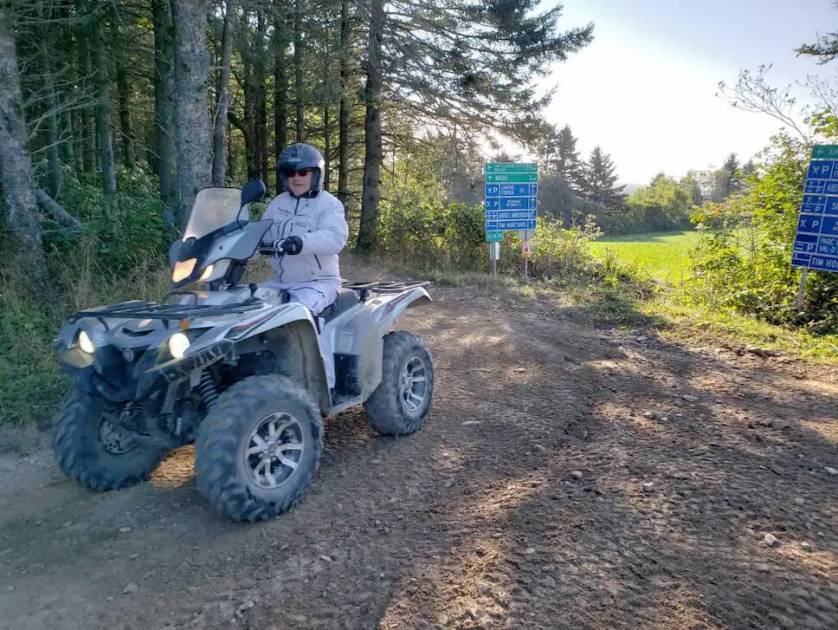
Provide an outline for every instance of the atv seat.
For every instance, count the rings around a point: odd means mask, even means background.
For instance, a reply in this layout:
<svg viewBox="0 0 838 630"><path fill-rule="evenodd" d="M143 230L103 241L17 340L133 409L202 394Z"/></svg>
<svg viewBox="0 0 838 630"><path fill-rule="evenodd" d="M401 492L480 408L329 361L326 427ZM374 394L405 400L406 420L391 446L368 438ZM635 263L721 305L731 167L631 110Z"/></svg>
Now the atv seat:
<svg viewBox="0 0 838 630"><path fill-rule="evenodd" d="M336 300L321 312L320 316L327 322L335 318L358 303L359 299L357 292L351 289L345 289L343 288L339 290Z"/></svg>

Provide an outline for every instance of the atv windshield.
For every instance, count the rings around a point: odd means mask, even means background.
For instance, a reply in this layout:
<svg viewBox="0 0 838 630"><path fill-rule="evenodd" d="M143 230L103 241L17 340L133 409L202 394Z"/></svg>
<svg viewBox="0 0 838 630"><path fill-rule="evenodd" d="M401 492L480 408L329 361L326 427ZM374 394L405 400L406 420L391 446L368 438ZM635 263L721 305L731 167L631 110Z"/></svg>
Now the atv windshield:
<svg viewBox="0 0 838 630"><path fill-rule="evenodd" d="M239 188L206 188L198 191L183 238L184 241L191 237L200 238L236 220L240 208L241 192ZM250 218L249 208L245 205L239 218L246 221Z"/></svg>

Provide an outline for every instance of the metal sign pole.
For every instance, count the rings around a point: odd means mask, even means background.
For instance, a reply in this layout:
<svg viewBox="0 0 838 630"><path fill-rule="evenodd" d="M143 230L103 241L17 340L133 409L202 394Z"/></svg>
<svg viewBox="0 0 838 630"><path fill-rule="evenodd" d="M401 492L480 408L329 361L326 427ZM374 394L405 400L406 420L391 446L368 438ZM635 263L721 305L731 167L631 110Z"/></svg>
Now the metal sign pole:
<svg viewBox="0 0 838 630"><path fill-rule="evenodd" d="M796 308L799 313L802 309L803 305L805 285L807 278L808 272L808 268L803 267L801 275L799 289L797 295L796 304Z"/></svg>

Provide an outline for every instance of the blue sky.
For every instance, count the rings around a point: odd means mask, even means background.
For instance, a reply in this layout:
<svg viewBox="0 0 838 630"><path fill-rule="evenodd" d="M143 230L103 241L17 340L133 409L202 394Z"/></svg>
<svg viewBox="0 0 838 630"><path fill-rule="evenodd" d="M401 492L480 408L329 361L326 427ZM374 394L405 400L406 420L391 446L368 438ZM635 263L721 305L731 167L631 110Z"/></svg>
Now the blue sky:
<svg viewBox="0 0 838 630"><path fill-rule="evenodd" d="M542 84L558 88L553 101L544 114L554 125L570 124L583 157L597 144L614 159L622 183L646 184L659 171L679 177L691 168L702 169L718 166L729 152L737 152L745 161L759 151L780 125L766 115L739 111L715 95L719 81L735 84L739 71L770 63L774 66L769 75L772 84L781 87L805 79L807 75L838 76L838 61L820 67L811 58L795 56L794 49L802 43L815 41L816 35L838 30L838 13L831 0L686 0L565 0L560 26L564 28L595 22L595 42L552 69ZM809 99L805 89L795 87L803 103Z"/></svg>

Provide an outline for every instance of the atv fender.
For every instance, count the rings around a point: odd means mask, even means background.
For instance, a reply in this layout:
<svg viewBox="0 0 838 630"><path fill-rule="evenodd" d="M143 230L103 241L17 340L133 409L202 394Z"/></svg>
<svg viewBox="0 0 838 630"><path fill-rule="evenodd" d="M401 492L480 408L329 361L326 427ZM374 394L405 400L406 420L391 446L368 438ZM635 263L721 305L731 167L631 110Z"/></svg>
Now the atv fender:
<svg viewBox="0 0 838 630"><path fill-rule="evenodd" d="M239 324L238 328L244 330L235 338L237 351L249 347L258 339L262 339L262 343L270 346L279 360L282 374L292 379L306 389L323 414L327 413L331 406L331 396L329 390L318 338L316 325L310 311L301 304L291 303L282 306L275 314L267 318L258 318L250 329L246 329L247 323ZM231 329L229 336L235 334L235 329Z"/></svg>
<svg viewBox="0 0 838 630"><path fill-rule="evenodd" d="M343 394L349 397L330 411L335 414L350 403L367 400L381 382L382 374L383 338L387 335L396 319L408 308L430 301L430 296L423 288L418 287L395 295L377 295L368 302L370 308L362 308L356 311L337 327L326 332L333 335L332 345L335 354L338 389L352 390Z"/></svg>
<svg viewBox="0 0 838 630"><path fill-rule="evenodd" d="M427 291L422 287L416 287L402 293L398 294L385 302L374 311L374 317L378 324L382 338L386 334L397 318L401 316L406 309L425 304L432 301Z"/></svg>

